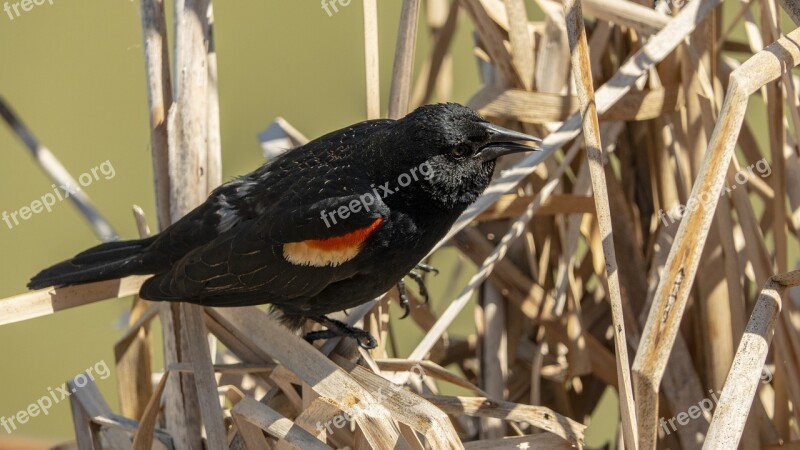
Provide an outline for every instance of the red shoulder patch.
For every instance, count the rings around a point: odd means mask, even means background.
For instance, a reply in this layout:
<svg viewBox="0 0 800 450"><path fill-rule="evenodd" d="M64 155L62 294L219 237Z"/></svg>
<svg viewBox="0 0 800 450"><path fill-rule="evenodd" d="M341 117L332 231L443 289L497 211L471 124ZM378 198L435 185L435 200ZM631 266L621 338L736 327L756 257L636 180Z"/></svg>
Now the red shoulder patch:
<svg viewBox="0 0 800 450"><path fill-rule="evenodd" d="M383 219L379 217L371 224L365 227L344 235L320 240L309 240L305 241L310 247L328 251L340 249L353 246L360 246L374 231L382 223Z"/></svg>
<svg viewBox="0 0 800 450"><path fill-rule="evenodd" d="M294 264L320 267L329 266L336 266L352 259L358 254L364 241L381 225L384 220L380 217L367 226L344 235L318 240L307 240L300 242L288 243L283 246L283 253L286 260Z"/></svg>

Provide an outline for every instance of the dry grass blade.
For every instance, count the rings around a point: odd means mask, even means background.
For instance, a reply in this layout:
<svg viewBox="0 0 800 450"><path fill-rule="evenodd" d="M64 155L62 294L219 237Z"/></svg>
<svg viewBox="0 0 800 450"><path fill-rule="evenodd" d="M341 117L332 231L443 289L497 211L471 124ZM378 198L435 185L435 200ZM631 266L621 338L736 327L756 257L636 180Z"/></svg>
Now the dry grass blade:
<svg viewBox="0 0 800 450"><path fill-rule="evenodd" d="M146 405L152 394L152 371L149 326L151 321L158 313L159 309L158 305L141 299L138 295L133 298L131 310L128 320L128 331L118 340L114 346L115 361L117 366L117 378L122 415L139 420L142 416ZM133 212L140 238L149 237L150 233L144 213L140 207L134 205Z"/></svg>
<svg viewBox="0 0 800 450"><path fill-rule="evenodd" d="M154 388L152 396L146 406L138 429L134 436L132 447L133 450L150 450L152 447L154 432L157 422L162 393L164 392L166 384L170 374L170 371L165 371L156 387Z"/></svg>
<svg viewBox="0 0 800 450"><path fill-rule="evenodd" d="M580 448L583 444L585 426L544 407L495 401L482 397L425 396L426 399L450 415L463 415L479 417L488 417L517 422L525 422L556 435L573 445Z"/></svg>
<svg viewBox="0 0 800 450"><path fill-rule="evenodd" d="M578 111L579 103L577 97L541 92L531 92L514 89L506 89L486 84L466 104L486 116L500 119L517 120L532 124L543 124L565 120ZM600 121L640 121L653 119L676 110L681 97L676 87L643 90L629 93L610 109L600 116Z"/></svg>
<svg viewBox="0 0 800 450"><path fill-rule="evenodd" d="M641 5L633 1L627 0L582 0L583 9L590 14L604 20L623 26L634 29L644 34L651 35L656 33L665 27L669 20L667 16L663 15L652 9Z"/></svg>
<svg viewBox="0 0 800 450"><path fill-rule="evenodd" d="M356 365L343 357L334 356L334 361L341 366L357 381L371 392L375 392L377 396L386 399L381 403L402 423L425 436L428 445L433 449L458 449L463 447L459 438L446 414L432 405L423 398L394 384L362 367Z"/></svg>
<svg viewBox="0 0 800 450"><path fill-rule="evenodd" d="M427 77L420 77L412 98L412 105L417 106L429 102L436 89L442 99L447 99L452 88L452 57L448 52L456 31L460 8L459 0L450 0L449 10L445 11L447 0L436 0L427 2L427 12L428 20L435 42L429 59L426 63Z"/></svg>
<svg viewBox="0 0 800 450"><path fill-rule="evenodd" d="M186 303L181 303L181 322L189 339L185 344L188 349L187 355L193 369L193 378L196 385L199 406L209 445L213 448L224 448L226 440L226 435L222 420L222 411L218 397L217 386L208 343L207 332L202 317L203 313L200 307Z"/></svg>
<svg viewBox="0 0 800 450"><path fill-rule="evenodd" d="M502 31L498 27L481 4L479 0L460 0L463 8L470 16L492 61L498 68L506 83L512 87L521 88L525 85L513 63L511 55L503 43Z"/></svg>
<svg viewBox="0 0 800 450"><path fill-rule="evenodd" d="M475 385L431 361L419 361L396 358L384 359L376 360L376 363L381 370L388 371L411 371L418 368L424 369L424 374L453 384L467 389L471 389L482 396L489 396L485 392Z"/></svg>
<svg viewBox="0 0 800 450"><path fill-rule="evenodd" d="M539 434L527 436L506 438L493 440L474 441L465 444L465 449L470 450L515 450L519 449L534 450L569 450L576 447L553 434Z"/></svg>
<svg viewBox="0 0 800 450"><path fill-rule="evenodd" d="M159 306L134 297L134 306L131 312L128 331L117 342L114 347L114 352L117 369L117 376L121 410L123 415L137 419L141 419L145 406L152 394L151 377L152 377L151 358L148 329L150 321L158 315Z"/></svg>
<svg viewBox="0 0 800 450"><path fill-rule="evenodd" d="M583 195L561 194L553 194L544 202L538 212L539 216L553 215L584 214L591 214L595 213L594 198ZM518 216L523 213L525 209L534 199L534 195L523 195L509 194L502 197L491 207L475 219L478 222L503 219L511 219Z"/></svg>
<svg viewBox="0 0 800 450"><path fill-rule="evenodd" d="M531 50L533 46L530 33L528 27L528 18L526 9L523 0L504 0L505 5L509 22L509 38L511 45L512 61L522 83L522 87L528 90L532 88L534 73L534 56Z"/></svg>
<svg viewBox="0 0 800 450"><path fill-rule="evenodd" d="M293 423L293 422L267 406L249 397L245 397L231 409L231 413L238 427L244 422L249 422L268 432L272 436L282 439L296 449L323 450L331 448L320 441L303 429ZM247 441L249 449L252 441Z"/></svg>

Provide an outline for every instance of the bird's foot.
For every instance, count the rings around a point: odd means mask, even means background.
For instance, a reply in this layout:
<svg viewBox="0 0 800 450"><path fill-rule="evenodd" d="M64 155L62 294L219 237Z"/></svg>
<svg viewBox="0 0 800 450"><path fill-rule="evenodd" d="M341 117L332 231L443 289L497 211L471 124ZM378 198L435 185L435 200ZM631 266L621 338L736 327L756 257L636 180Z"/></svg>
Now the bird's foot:
<svg viewBox="0 0 800 450"><path fill-rule="evenodd" d="M327 327L329 329L307 333L303 338L310 343L322 339L328 339L336 337L349 337L356 340L359 346L365 349L374 349L377 345L377 340L369 333L361 329L349 326L343 322L323 316L311 318L315 321Z"/></svg>
<svg viewBox="0 0 800 450"><path fill-rule="evenodd" d="M410 306L406 291L405 283L402 279L397 283L397 287L399 295L400 306L404 309L404 313L401 319L406 318L410 313ZM421 274L412 270L408 275L408 276L416 282L421 296L423 297L425 304L429 304L429 293ZM438 274L440 272L435 267L425 264L420 263L415 268L421 272Z"/></svg>
<svg viewBox="0 0 800 450"><path fill-rule="evenodd" d="M439 270L432 266L427 264L420 263L416 265L416 269L423 272L428 273L434 273L432 274L437 275L439 274Z"/></svg>

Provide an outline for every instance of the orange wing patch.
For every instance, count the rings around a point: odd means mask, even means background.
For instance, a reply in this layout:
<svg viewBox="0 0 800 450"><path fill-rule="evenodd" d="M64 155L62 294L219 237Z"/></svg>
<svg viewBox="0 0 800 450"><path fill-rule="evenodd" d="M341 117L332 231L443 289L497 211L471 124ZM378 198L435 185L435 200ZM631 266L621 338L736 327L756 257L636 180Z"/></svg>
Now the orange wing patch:
<svg viewBox="0 0 800 450"><path fill-rule="evenodd" d="M354 258L359 252L363 243L378 227L384 221L380 217L371 224L365 227L344 235L320 240L309 240L284 244L283 249L284 258L294 264L319 267L332 266L337 266Z"/></svg>

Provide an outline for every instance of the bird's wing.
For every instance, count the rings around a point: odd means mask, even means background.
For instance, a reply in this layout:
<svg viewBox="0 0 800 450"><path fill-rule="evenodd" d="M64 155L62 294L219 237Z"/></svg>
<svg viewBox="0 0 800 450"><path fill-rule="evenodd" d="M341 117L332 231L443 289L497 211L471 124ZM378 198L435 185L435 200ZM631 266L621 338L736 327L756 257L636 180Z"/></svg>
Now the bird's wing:
<svg viewBox="0 0 800 450"><path fill-rule="evenodd" d="M364 193L328 198L307 206L284 207L280 202L256 219L243 222L210 242L190 252L167 272L156 276L147 281L141 291L142 297L155 300L185 300L213 306L229 306L265 303L283 303L295 298L313 296L330 284L353 276L358 269L346 263L356 257L367 240L382 224L389 214L388 207L376 196L366 197Z"/></svg>
<svg viewBox="0 0 800 450"><path fill-rule="evenodd" d="M357 256L363 242L377 229L388 215L388 209L363 175L354 166L365 148L365 141L390 125L393 121L376 120L364 122L327 134L285 154L255 171L217 189L208 201L174 225L154 252L178 256L172 260L170 269L148 280L140 292L142 297L155 300L180 300L217 305L272 303L316 294L329 284L350 277L356 273L349 261ZM263 295L259 302L255 295Z"/></svg>
<svg viewBox="0 0 800 450"><path fill-rule="evenodd" d="M338 207L347 195L361 194L371 188L358 189L354 183L348 181L354 173L350 166L352 158L363 158L359 151L365 148L364 142L391 125L395 121L382 119L365 121L324 135L286 153L251 172L217 187L206 201L167 228L148 249L148 258L155 261L150 265L163 270L176 263L190 252L221 237L229 230L265 216L269 221L287 217L287 210L293 216L311 214L317 203L323 207L327 202ZM285 228L290 234L295 224L288 220L277 220L267 226L274 228Z"/></svg>

